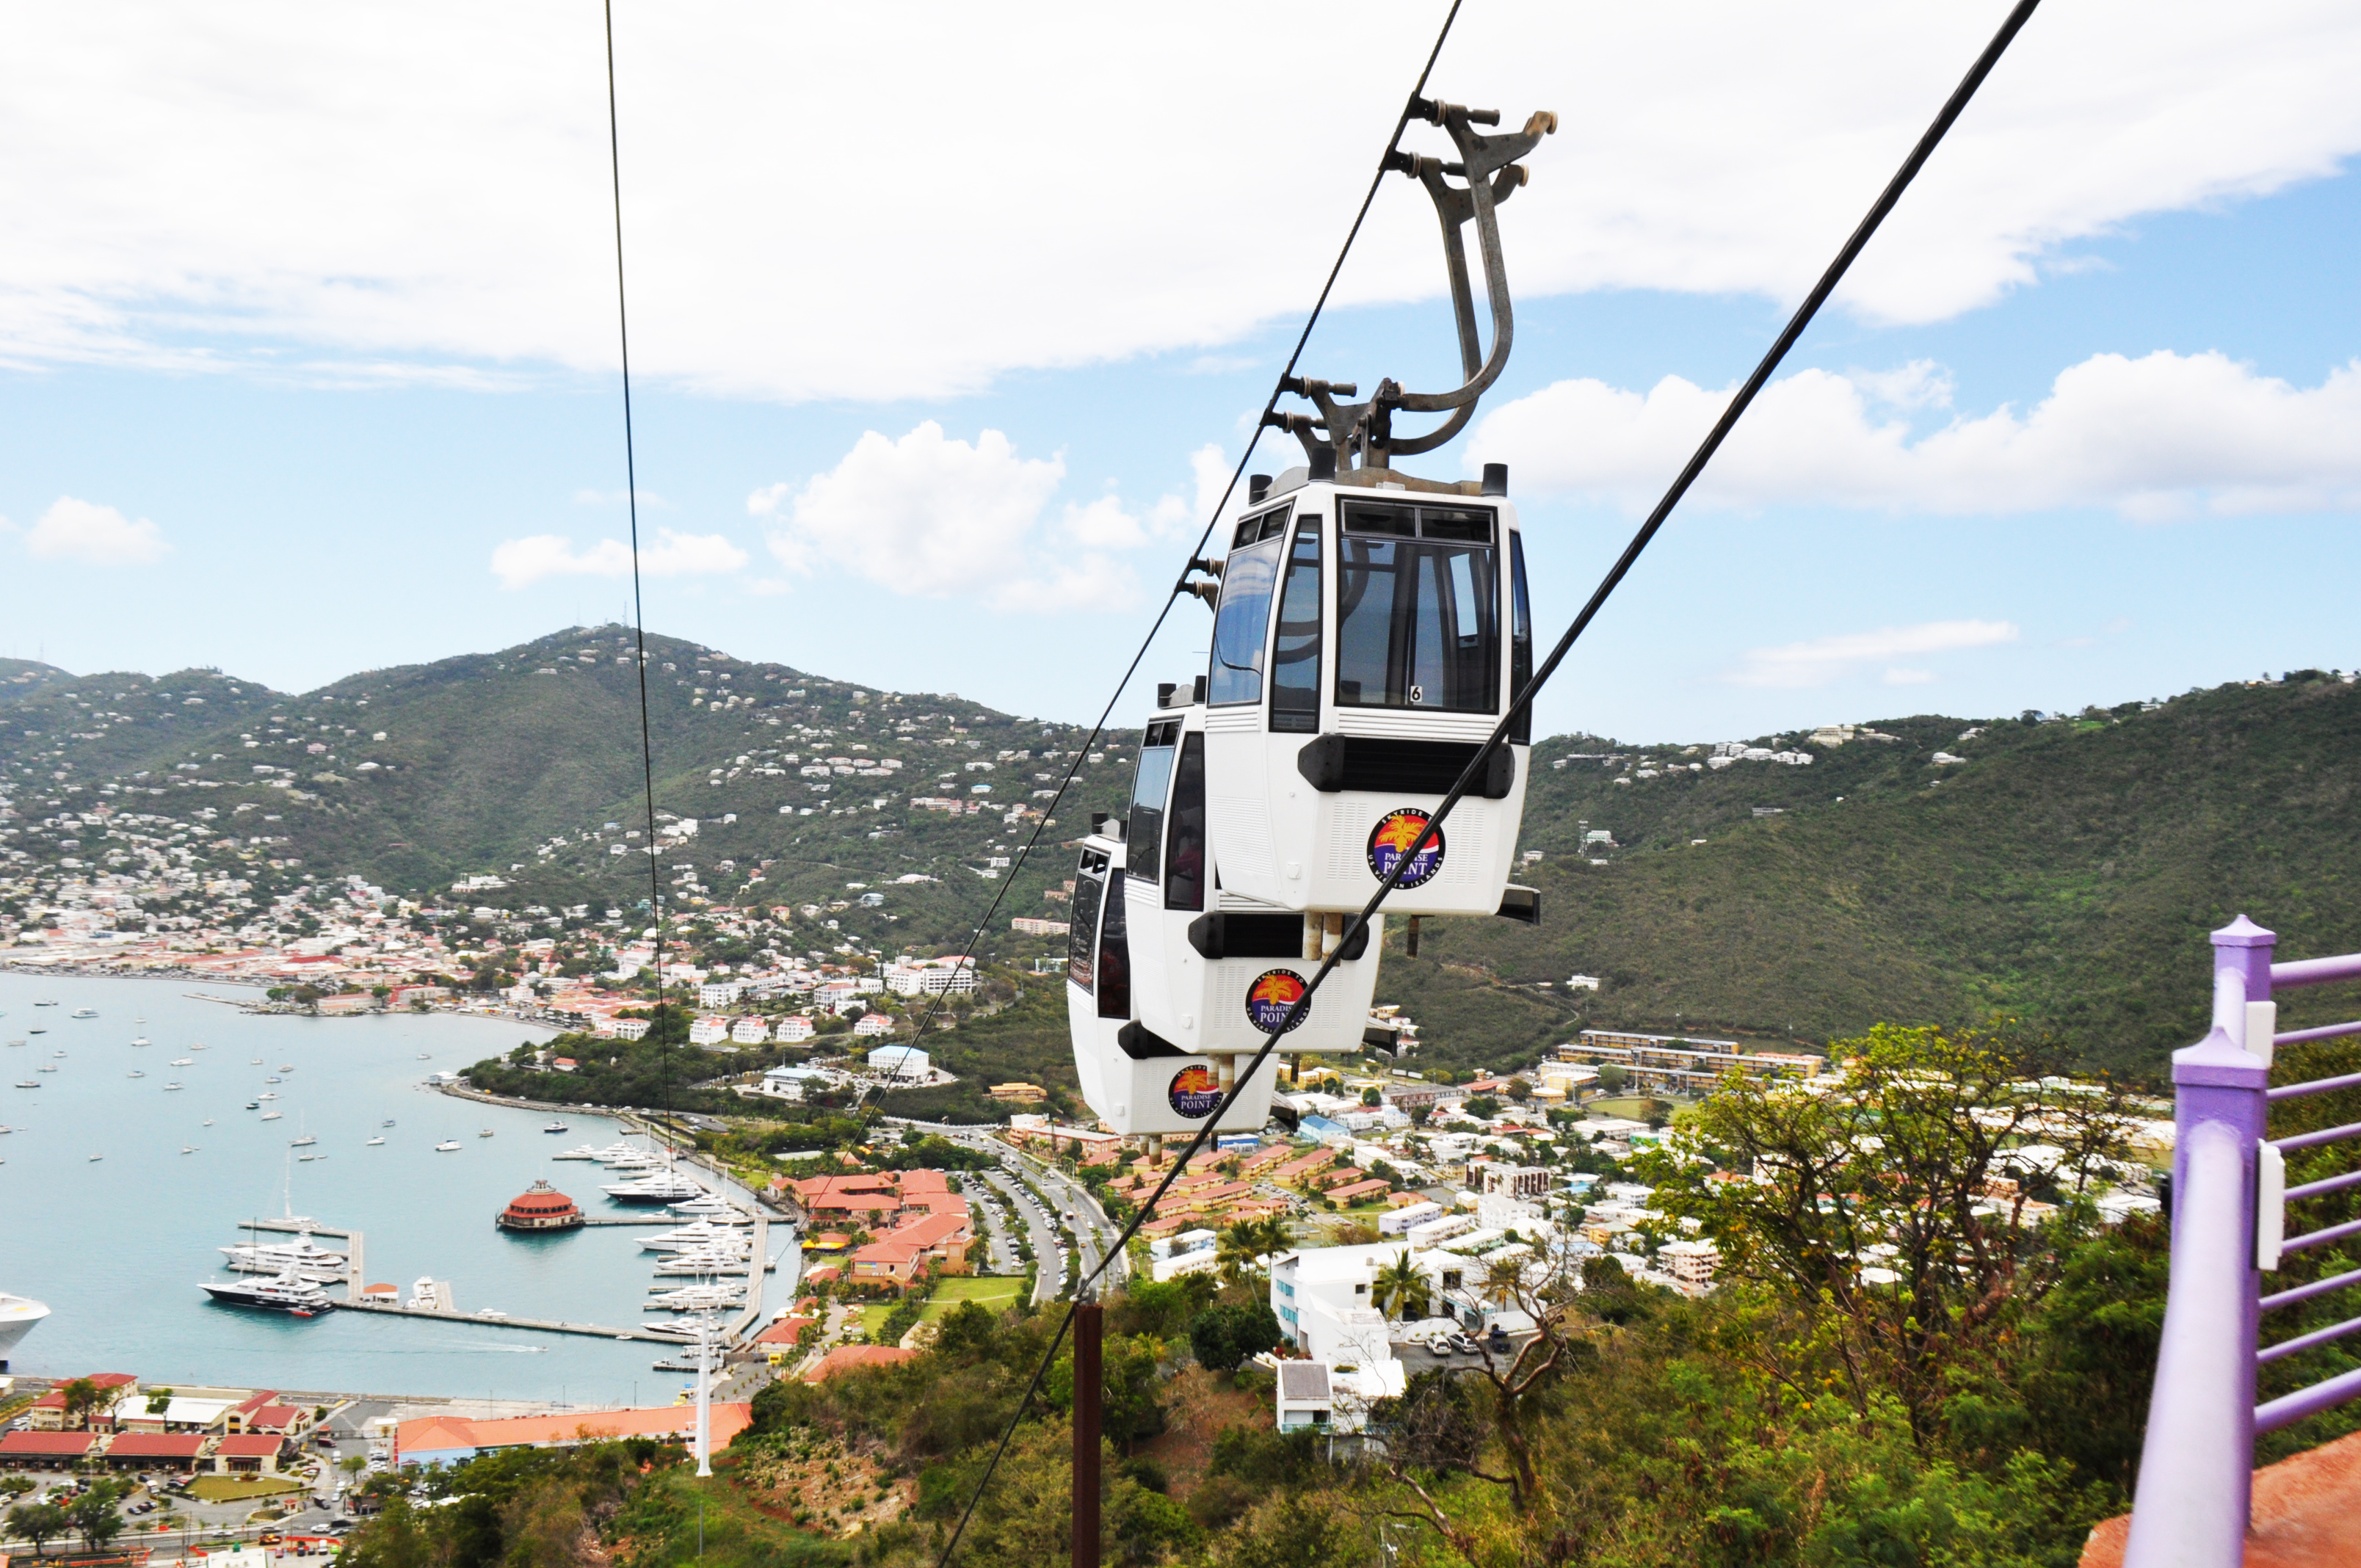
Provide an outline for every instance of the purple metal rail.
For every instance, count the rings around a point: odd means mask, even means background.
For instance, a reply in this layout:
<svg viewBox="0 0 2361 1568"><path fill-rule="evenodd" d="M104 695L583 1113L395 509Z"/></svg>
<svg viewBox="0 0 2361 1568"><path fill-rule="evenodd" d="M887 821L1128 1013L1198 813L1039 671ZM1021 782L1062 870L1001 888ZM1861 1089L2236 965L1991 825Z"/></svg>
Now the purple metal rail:
<svg viewBox="0 0 2361 1568"><path fill-rule="evenodd" d="M2284 1154L2361 1135L2360 1124L2270 1141L2267 1123L2270 1102L2361 1086L2361 1074L2269 1089L2269 1064L2275 1046L2361 1033L2361 1022L2276 1034L2272 990L2361 979L2361 953L2274 964L2275 936L2241 916L2213 935L2214 1017L2206 1039L2174 1055L2176 1137L2170 1272L2165 1320L2125 1568L2235 1568L2242 1561L2249 1510L2254 1438L2361 1396L2361 1371L2337 1376L2257 1407L2257 1367L2361 1332L2361 1317L2258 1351L2261 1313L2361 1284L2361 1269L2264 1297L2260 1279L2284 1255L2361 1234L2361 1221L2282 1239L2284 1201L2361 1186L2361 1172L2279 1190Z"/></svg>

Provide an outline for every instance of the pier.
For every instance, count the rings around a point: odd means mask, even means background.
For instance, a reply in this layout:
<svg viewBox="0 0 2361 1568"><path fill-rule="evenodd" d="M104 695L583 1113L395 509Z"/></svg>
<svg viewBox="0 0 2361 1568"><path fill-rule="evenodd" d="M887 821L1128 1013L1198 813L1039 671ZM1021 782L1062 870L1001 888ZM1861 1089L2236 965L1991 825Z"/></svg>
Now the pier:
<svg viewBox="0 0 2361 1568"><path fill-rule="evenodd" d="M692 1340L668 1329L642 1327L620 1328L587 1323L475 1312L456 1312L413 1308L389 1302L346 1300L331 1302L335 1310L395 1315L488 1327L500 1327L570 1333L611 1340L638 1340L671 1345L693 1343Z"/></svg>

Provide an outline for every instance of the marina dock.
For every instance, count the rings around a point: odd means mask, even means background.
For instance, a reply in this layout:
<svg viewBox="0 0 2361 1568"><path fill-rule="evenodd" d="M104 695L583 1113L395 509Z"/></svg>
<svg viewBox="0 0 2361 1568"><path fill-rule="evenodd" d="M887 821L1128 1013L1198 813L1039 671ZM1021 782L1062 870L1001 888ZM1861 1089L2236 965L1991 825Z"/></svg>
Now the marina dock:
<svg viewBox="0 0 2361 1568"><path fill-rule="evenodd" d="M338 1237L345 1242L348 1261L344 1276L348 1294L357 1299L365 1279L364 1234L360 1231L316 1224L310 1222L281 1219L252 1219L242 1223L243 1229Z"/></svg>
<svg viewBox="0 0 2361 1568"><path fill-rule="evenodd" d="M644 1327L623 1328L506 1315L444 1311L403 1306L389 1302L346 1300L331 1302L335 1310L406 1316L446 1322L463 1322L477 1326L511 1328L577 1334L611 1340L638 1340L671 1345L693 1343L693 1340L667 1329Z"/></svg>

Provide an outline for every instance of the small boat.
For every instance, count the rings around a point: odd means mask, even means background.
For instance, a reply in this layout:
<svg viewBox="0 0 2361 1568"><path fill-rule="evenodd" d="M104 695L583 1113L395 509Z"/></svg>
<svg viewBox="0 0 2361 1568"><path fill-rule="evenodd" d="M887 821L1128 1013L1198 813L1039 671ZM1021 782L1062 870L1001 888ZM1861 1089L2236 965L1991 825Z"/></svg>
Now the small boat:
<svg viewBox="0 0 2361 1568"><path fill-rule="evenodd" d="M205 1126L210 1126L214 1124L214 1119L209 1117L204 1119L202 1124Z"/></svg>
<svg viewBox="0 0 2361 1568"><path fill-rule="evenodd" d="M97 1010L88 1007L76 1008L70 1015L77 1019L88 1019L99 1016Z"/></svg>
<svg viewBox="0 0 2361 1568"><path fill-rule="evenodd" d="M134 1038L130 1043L133 1047L148 1047L152 1042L144 1036Z"/></svg>
<svg viewBox="0 0 2361 1568"><path fill-rule="evenodd" d="M426 1060L431 1059L431 1053L420 1052L416 1059L421 1060Z"/></svg>
<svg viewBox="0 0 2361 1568"><path fill-rule="evenodd" d="M386 1140L380 1135L372 1137L366 1141L365 1146L382 1146Z"/></svg>
<svg viewBox="0 0 2361 1568"><path fill-rule="evenodd" d="M63 1058L69 1054L62 1049L59 1049L52 1052L53 1058Z"/></svg>
<svg viewBox="0 0 2361 1568"><path fill-rule="evenodd" d="M184 1087L181 1083L175 1081L170 1081L162 1086L165 1091L181 1091Z"/></svg>
<svg viewBox="0 0 2361 1568"><path fill-rule="evenodd" d="M249 1110L255 1110L259 1108L259 1102L252 1101L247 1102L244 1108Z"/></svg>
<svg viewBox="0 0 2361 1568"><path fill-rule="evenodd" d="M258 1102L276 1101L279 1097L275 1092L266 1091L257 1096Z"/></svg>
<svg viewBox="0 0 2361 1568"><path fill-rule="evenodd" d="M282 1119L282 1113L275 1110L270 1110L263 1113L258 1120L265 1120Z"/></svg>
<svg viewBox="0 0 2361 1568"><path fill-rule="evenodd" d="M21 1047L27 1045L27 1040L21 1038L7 1040L6 1045L10 1047Z"/></svg>
<svg viewBox="0 0 2361 1568"><path fill-rule="evenodd" d="M34 1005L38 1007L53 1007L58 1006L59 1003L53 1000L36 1000Z"/></svg>
<svg viewBox="0 0 2361 1568"><path fill-rule="evenodd" d="M488 1138L495 1135L494 1131L489 1128L479 1130L478 1136Z"/></svg>
<svg viewBox="0 0 2361 1568"><path fill-rule="evenodd" d="M306 1134L291 1142L291 1146L301 1147L315 1145L317 1141L316 1135Z"/></svg>
<svg viewBox="0 0 2361 1568"><path fill-rule="evenodd" d="M258 1058L250 1059L249 1065L263 1065L264 1058Z"/></svg>
<svg viewBox="0 0 2361 1568"><path fill-rule="evenodd" d="M277 1084L284 1081L280 1077L274 1075L267 1075L265 1080L266 1083Z"/></svg>
<svg viewBox="0 0 2361 1568"><path fill-rule="evenodd" d="M37 1089L40 1086L38 1080L16 1080L15 1087L21 1089Z"/></svg>
<svg viewBox="0 0 2361 1568"><path fill-rule="evenodd" d="M103 1154L97 1153L93 1153L89 1157L90 1162L96 1162L101 1160L104 1157Z"/></svg>
<svg viewBox="0 0 2361 1568"><path fill-rule="evenodd" d="M280 1070L283 1072L291 1072L296 1070L295 1064L282 1064Z"/></svg>
<svg viewBox="0 0 2361 1568"><path fill-rule="evenodd" d="M133 1069L126 1073L127 1078L137 1079L146 1077L144 1071L137 1069Z"/></svg>
<svg viewBox="0 0 2361 1568"><path fill-rule="evenodd" d="M392 1118L386 1118L380 1124L385 1127L392 1127L396 1125L396 1120Z"/></svg>
<svg viewBox="0 0 2361 1568"><path fill-rule="evenodd" d="M38 1026L33 1026L28 1029L28 1034L37 1035L48 1033L45 1027Z"/></svg>
<svg viewBox="0 0 2361 1568"><path fill-rule="evenodd" d="M553 1121L545 1125L541 1129L544 1134L558 1135L564 1134L569 1130L566 1124L561 1121Z"/></svg>
<svg viewBox="0 0 2361 1568"><path fill-rule="evenodd" d="M56 1073L59 1069L54 1063L45 1063L37 1068L37 1072L50 1073Z"/></svg>
<svg viewBox="0 0 2361 1568"><path fill-rule="evenodd" d="M306 1153L299 1157L299 1162L312 1162L319 1157L310 1153Z"/></svg>
<svg viewBox="0 0 2361 1568"><path fill-rule="evenodd" d="M183 1156L199 1152L195 1146L183 1146L181 1152Z"/></svg>
<svg viewBox="0 0 2361 1568"><path fill-rule="evenodd" d="M434 1146L434 1152L456 1152L463 1146L455 1139L446 1139Z"/></svg>
<svg viewBox="0 0 2361 1568"><path fill-rule="evenodd" d="M193 1065L192 1058L184 1057L181 1058L173 1058L168 1065L175 1067Z"/></svg>
<svg viewBox="0 0 2361 1568"><path fill-rule="evenodd" d="M192 1051L201 1051L209 1048L205 1044L192 1044L189 1048Z"/></svg>

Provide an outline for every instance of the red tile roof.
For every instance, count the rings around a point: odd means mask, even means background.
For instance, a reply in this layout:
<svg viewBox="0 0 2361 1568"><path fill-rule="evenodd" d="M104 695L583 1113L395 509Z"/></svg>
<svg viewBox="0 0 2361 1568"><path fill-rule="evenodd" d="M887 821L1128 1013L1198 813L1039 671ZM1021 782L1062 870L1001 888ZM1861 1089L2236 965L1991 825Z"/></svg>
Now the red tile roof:
<svg viewBox="0 0 2361 1568"><path fill-rule="evenodd" d="M807 1382L819 1383L840 1372L859 1367L894 1364L911 1359L917 1352L895 1347L869 1345L844 1345L832 1350L805 1376Z"/></svg>
<svg viewBox="0 0 2361 1568"><path fill-rule="evenodd" d="M97 1441L97 1434L82 1431L23 1431L0 1435L0 1458L11 1456L80 1456L90 1452Z"/></svg>
<svg viewBox="0 0 2361 1568"><path fill-rule="evenodd" d="M797 1315L778 1319L756 1335L753 1343L760 1344L794 1345L801 1329L818 1321L816 1318Z"/></svg>
<svg viewBox="0 0 2361 1568"><path fill-rule="evenodd" d="M275 1455L282 1448L284 1440L277 1435L265 1433L230 1434L220 1439L216 1455L226 1458L261 1458Z"/></svg>
<svg viewBox="0 0 2361 1568"><path fill-rule="evenodd" d="M129 1432L116 1436L107 1451L110 1458L158 1458L193 1459L199 1455L206 1440L203 1433L166 1433Z"/></svg>

